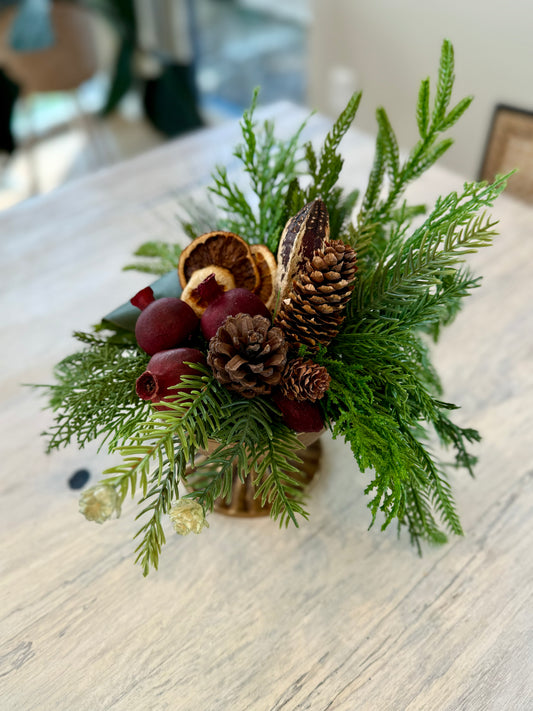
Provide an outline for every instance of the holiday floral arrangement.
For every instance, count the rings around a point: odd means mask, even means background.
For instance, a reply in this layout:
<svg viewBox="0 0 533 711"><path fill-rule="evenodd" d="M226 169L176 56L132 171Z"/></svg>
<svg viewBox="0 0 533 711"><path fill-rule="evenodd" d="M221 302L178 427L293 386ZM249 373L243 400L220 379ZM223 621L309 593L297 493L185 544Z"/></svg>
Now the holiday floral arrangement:
<svg viewBox="0 0 533 711"><path fill-rule="evenodd" d="M457 407L442 400L439 379L431 362L429 344L456 315L463 300L480 282L464 265L464 256L492 243L496 222L483 212L505 188L506 177L497 177L493 184L469 182L457 193L438 198L431 208L406 203L403 192L444 154L453 141L440 136L456 123L471 102L470 96L450 108L454 74L453 47L444 41L434 97L430 102L430 79L421 81L416 110L419 140L403 161L386 110L378 108L375 159L364 191L345 192L338 183L343 163L338 144L354 120L361 96L355 93L318 150L301 142L302 126L290 140L277 139L272 123L259 124L254 120L255 99L241 121L243 142L235 151L249 181L248 191L230 180L224 168L214 170L211 197L184 226L192 242L185 248L155 241L143 245L136 254L144 259L129 267L161 276L91 330L74 334L83 347L56 365L56 382L47 389L55 419L47 435L49 451L76 441L80 447L97 438L123 457L121 463L104 472L101 482L81 494L80 509L88 520L102 522L117 514L126 495L139 493L141 523L137 556L145 575L157 565L164 540L164 516L169 516L177 533L201 532L212 509L231 500L236 488L246 485L249 499L284 525L307 517L302 467L307 445L325 429L349 443L359 472L367 474L371 523L378 519L383 529L396 520L420 549L421 541L443 543L447 532L462 534L444 464L431 452L435 443L455 449L457 465L471 472L475 461L467 446L479 440L478 431L456 425L449 416Z"/></svg>

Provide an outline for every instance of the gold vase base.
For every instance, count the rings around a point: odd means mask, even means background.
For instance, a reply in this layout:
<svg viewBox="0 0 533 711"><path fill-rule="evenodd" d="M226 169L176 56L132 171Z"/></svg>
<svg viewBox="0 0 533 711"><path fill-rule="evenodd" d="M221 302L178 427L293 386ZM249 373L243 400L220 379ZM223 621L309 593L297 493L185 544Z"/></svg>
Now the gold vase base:
<svg viewBox="0 0 533 711"><path fill-rule="evenodd" d="M231 497L229 499L220 497L215 500L214 511L229 516L250 518L270 515L271 507L269 503L262 507L260 496L256 498L256 488L251 474L242 482L234 468ZM304 489L312 482L318 469L321 455L321 444L319 439L298 451L297 455L302 462L293 462L299 471L291 473L291 477L300 483ZM194 476L195 468L191 468L187 475L189 491L194 489ZM201 465L201 460L198 460L197 466Z"/></svg>

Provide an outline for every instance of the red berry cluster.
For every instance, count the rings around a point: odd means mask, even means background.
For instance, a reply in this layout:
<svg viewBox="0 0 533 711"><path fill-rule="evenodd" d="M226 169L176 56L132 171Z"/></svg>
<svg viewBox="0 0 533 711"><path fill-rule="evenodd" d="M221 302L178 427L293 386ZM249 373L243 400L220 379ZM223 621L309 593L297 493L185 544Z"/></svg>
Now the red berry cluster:
<svg viewBox="0 0 533 711"><path fill-rule="evenodd" d="M180 383L183 376L198 373L186 363L207 363L203 351L187 346L199 327L205 339L209 341L216 333L227 317L242 313L253 315L262 315L270 318L271 314L260 298L247 289L237 288L224 292L214 287L214 277L207 277L206 292L210 292L212 300L199 320L191 307L179 298L165 297L156 300L150 287L145 288L131 299L132 304L142 310L136 322L135 333L139 347L152 356L145 371L138 379L136 385L137 394L143 399L158 403L172 392L170 388ZM157 409L164 409L163 405Z"/></svg>
<svg viewBox="0 0 533 711"><path fill-rule="evenodd" d="M140 398L151 401L161 411L167 406L158 403L174 392L171 388L181 382L183 376L197 374L191 363L207 364L205 354L192 345L199 329L207 341L211 340L229 316L235 316L239 314L258 315L271 319L271 313L259 296L246 288L239 287L223 291L212 273L197 287L198 295L207 306L199 319L190 305L180 298L168 297L156 299L150 287L145 288L131 299L131 303L141 310L136 324L135 333L139 347L152 356L144 373L136 381L136 392ZM315 432L323 429L323 419L320 409L316 403L305 401L297 402L288 398L277 389L272 396L287 426L298 432Z"/></svg>

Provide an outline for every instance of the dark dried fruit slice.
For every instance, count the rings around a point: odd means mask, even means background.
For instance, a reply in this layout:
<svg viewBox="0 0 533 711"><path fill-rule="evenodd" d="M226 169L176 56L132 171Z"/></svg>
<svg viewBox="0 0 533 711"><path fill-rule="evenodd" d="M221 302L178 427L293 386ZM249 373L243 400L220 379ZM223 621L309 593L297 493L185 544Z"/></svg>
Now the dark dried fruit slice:
<svg viewBox="0 0 533 711"><path fill-rule="evenodd" d="M217 231L201 235L185 248L181 254L178 267L178 273L181 284L184 288L194 272L200 269L210 266L218 266L229 270L233 276L236 288L244 288L254 291L259 283L259 273L247 243L239 236L231 232Z"/></svg>
<svg viewBox="0 0 533 711"><path fill-rule="evenodd" d="M289 219L283 231L278 248L277 259L278 266L277 275L277 285L281 300L287 298L293 279L306 260L311 258L315 250L322 248L330 233L328 212L325 204L321 199L317 199L302 208L296 215Z"/></svg>
<svg viewBox="0 0 533 711"><path fill-rule="evenodd" d="M269 249L264 245L252 245L250 249L258 269L260 277L260 281L259 286L254 291L270 310L274 307L276 292L276 283L277 265L275 257Z"/></svg>

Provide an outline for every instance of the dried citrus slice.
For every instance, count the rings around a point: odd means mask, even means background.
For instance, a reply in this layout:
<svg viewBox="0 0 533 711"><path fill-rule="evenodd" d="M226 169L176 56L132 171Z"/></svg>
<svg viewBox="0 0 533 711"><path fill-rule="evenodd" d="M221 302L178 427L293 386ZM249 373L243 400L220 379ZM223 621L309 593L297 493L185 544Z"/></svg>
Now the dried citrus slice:
<svg viewBox="0 0 533 711"><path fill-rule="evenodd" d="M276 293L276 279L277 265L275 257L269 249L264 245L252 245L250 249L258 269L260 277L260 282L254 291L268 308L272 309L274 305Z"/></svg>
<svg viewBox="0 0 533 711"><path fill-rule="evenodd" d="M215 278L218 286L224 291L235 288L235 281L233 275L229 270L222 267L214 266L208 266L195 271L187 283L181 295L181 300L186 302L200 319L207 307L209 302L204 298L197 287L212 274Z"/></svg>
<svg viewBox="0 0 533 711"><path fill-rule="evenodd" d="M194 272L208 266L215 266L222 267L230 271L235 281L235 287L248 289L253 292L259 284L259 273L247 243L239 236L230 232L217 231L201 235L185 248L181 254L178 267L178 273L181 284L184 288Z"/></svg>

